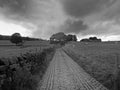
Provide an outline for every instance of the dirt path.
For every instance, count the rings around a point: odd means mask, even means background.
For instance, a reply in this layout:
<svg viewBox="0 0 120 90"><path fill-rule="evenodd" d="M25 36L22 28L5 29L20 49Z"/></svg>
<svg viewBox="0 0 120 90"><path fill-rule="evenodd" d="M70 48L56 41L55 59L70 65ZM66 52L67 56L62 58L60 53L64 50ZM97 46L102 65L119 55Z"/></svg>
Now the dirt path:
<svg viewBox="0 0 120 90"><path fill-rule="evenodd" d="M37 89L38 90L107 90L107 89L93 78L88 75L81 67L77 65L78 64L74 62L66 53L61 50L57 50L53 59L50 64L50 66L49 66L47 71L43 79L42 86Z"/></svg>

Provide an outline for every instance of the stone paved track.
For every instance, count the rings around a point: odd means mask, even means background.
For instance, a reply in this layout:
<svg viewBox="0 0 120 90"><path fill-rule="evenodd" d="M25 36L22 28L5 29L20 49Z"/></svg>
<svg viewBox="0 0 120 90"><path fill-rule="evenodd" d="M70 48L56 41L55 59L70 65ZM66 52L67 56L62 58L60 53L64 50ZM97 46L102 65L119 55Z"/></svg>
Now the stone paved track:
<svg viewBox="0 0 120 90"><path fill-rule="evenodd" d="M38 86L38 89L36 90L109 90L106 88L101 84L84 71L81 67L68 56L65 52L60 49L58 50L57 50L52 61L51 60L50 66L49 66L45 75L43 78L42 86Z"/></svg>

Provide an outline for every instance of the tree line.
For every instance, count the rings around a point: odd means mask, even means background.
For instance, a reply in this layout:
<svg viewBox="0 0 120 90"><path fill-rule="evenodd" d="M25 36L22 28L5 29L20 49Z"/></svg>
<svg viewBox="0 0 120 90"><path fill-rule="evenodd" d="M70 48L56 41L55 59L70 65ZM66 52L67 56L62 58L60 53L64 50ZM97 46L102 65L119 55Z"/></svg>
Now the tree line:
<svg viewBox="0 0 120 90"><path fill-rule="evenodd" d="M30 37L22 37L20 33L14 33L14 34L12 34L11 36L0 35L0 40L10 40L12 43L16 44L16 47L17 45L19 46L20 45L20 46L23 45L24 41L35 41L35 40L40 40L40 39L37 38L30 38ZM42 40L42 39L41 40Z"/></svg>
<svg viewBox="0 0 120 90"><path fill-rule="evenodd" d="M10 40L11 38L11 36L4 35L0 35L0 40ZM32 40L40 40L37 38L25 37L23 37L21 36L23 40L31 41ZM14 32L14 34L15 34L15 33Z"/></svg>
<svg viewBox="0 0 120 90"><path fill-rule="evenodd" d="M62 32L58 32L60 33L53 34L50 38L50 43L53 44L63 44L63 45L68 42L71 41L77 41L77 36L75 35L69 34L67 35ZM90 38L85 38L80 40L80 42L101 42L103 41L99 38L95 37L88 37Z"/></svg>
<svg viewBox="0 0 120 90"><path fill-rule="evenodd" d="M68 42L73 41L77 41L77 36L75 35L69 34L67 35L62 32L58 32L60 33L53 34L50 38L50 44L59 44L63 45ZM15 33L10 36L4 36L0 35L0 40L10 40L11 42L16 44L16 46L19 45L17 46L21 45L19 46L23 45L24 41L29 41L33 40L31 41L36 40L43 40L41 39L36 38L22 37L20 33ZM82 42L102 42L102 40L97 38L98 37L91 37L87 39L85 39L79 40Z"/></svg>
<svg viewBox="0 0 120 90"><path fill-rule="evenodd" d="M58 32L60 33L53 34L50 38L50 43L52 44L56 44L61 43L59 44L64 44L70 41L77 41L77 39L76 35L69 34L67 35L62 32Z"/></svg>
<svg viewBox="0 0 120 90"><path fill-rule="evenodd" d="M102 42L102 40L97 38L98 37L89 37L91 38L86 39L88 38L84 39L82 39L81 42Z"/></svg>

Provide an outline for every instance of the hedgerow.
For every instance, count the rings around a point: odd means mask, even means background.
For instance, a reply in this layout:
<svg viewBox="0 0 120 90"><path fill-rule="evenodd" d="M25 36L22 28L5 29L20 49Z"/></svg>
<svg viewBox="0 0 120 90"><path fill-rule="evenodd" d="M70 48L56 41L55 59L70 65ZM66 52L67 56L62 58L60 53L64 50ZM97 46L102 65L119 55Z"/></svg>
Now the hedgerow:
<svg viewBox="0 0 120 90"><path fill-rule="evenodd" d="M14 57L10 59L11 58L1 58L0 61L0 90L35 90L37 88L37 84L42 78L49 64L50 60L51 60L54 53L54 48L48 48L46 49L45 49L41 52L31 53L27 52L26 54L21 54L20 56Z"/></svg>

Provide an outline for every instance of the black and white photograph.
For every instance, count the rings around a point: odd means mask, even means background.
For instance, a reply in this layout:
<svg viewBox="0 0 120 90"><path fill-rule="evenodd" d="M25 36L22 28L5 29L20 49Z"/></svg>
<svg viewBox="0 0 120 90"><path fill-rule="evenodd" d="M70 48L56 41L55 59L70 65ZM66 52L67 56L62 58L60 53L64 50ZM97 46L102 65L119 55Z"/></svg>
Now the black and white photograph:
<svg viewBox="0 0 120 90"><path fill-rule="evenodd" d="M0 0L0 90L120 90L120 0Z"/></svg>

